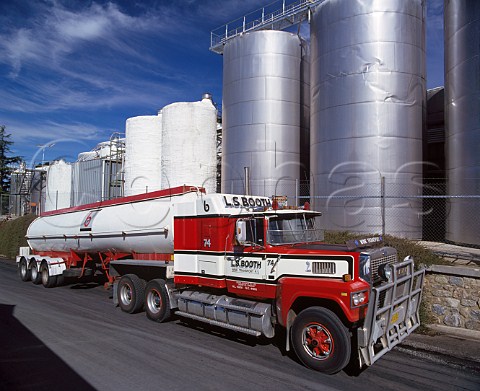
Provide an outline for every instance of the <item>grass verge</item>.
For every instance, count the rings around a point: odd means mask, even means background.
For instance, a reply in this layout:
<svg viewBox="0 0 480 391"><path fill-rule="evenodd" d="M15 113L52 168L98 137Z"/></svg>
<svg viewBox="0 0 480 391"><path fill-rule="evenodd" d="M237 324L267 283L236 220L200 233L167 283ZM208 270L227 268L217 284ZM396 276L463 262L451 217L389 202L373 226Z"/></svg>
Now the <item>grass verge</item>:
<svg viewBox="0 0 480 391"><path fill-rule="evenodd" d="M30 224L37 216L31 214L13 219L0 222L0 255L12 259L19 253L19 247L28 245L25 237L27 229Z"/></svg>

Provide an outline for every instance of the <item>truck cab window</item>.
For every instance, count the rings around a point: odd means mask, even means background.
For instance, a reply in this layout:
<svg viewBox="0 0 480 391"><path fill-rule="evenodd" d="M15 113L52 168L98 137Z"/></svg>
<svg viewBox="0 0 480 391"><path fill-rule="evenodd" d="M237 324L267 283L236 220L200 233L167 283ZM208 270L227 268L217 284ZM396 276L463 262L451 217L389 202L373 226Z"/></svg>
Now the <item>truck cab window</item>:
<svg viewBox="0 0 480 391"><path fill-rule="evenodd" d="M246 242L252 244L256 244L262 246L264 245L264 237L263 218L254 218L246 220Z"/></svg>

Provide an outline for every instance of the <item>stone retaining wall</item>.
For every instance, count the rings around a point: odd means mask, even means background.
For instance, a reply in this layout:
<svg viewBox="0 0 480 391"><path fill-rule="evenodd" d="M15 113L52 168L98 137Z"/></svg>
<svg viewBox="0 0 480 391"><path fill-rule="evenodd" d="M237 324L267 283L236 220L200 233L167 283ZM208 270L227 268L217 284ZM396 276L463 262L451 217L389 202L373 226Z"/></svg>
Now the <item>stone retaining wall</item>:
<svg viewBox="0 0 480 391"><path fill-rule="evenodd" d="M423 300L426 305L431 319L431 323L435 324L480 331L480 268L460 266L449 266L435 265L428 268L426 272L423 296Z"/></svg>

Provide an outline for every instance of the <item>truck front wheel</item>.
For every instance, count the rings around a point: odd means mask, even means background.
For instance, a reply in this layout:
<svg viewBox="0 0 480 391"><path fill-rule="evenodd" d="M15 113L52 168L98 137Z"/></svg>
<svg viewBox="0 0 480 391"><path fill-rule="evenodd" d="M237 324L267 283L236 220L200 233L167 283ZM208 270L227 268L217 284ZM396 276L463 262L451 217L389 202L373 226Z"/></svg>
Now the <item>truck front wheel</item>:
<svg viewBox="0 0 480 391"><path fill-rule="evenodd" d="M145 281L141 279L136 275L132 274L122 276L118 284L118 296L117 296L120 308L125 312L132 314L138 312L143 309L144 301Z"/></svg>
<svg viewBox="0 0 480 391"><path fill-rule="evenodd" d="M166 286L164 280L160 279L156 279L149 281L146 287L145 296L145 309L147 317L151 320L158 322L163 322L170 318L171 314L171 310Z"/></svg>
<svg viewBox="0 0 480 391"><path fill-rule="evenodd" d="M304 365L320 372L331 374L338 372L344 368L349 362L351 353L351 341L348 331L334 312L322 307L312 307L302 311L295 319L291 331L292 345L297 356Z"/></svg>

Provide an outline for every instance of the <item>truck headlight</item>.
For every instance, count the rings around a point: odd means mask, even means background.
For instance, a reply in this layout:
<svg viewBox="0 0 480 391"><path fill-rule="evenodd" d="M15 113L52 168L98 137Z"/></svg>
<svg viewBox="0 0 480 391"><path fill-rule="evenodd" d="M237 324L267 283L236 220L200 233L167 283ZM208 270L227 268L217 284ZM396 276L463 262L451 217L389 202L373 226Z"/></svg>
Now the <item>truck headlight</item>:
<svg viewBox="0 0 480 391"><path fill-rule="evenodd" d="M366 304L367 298L367 296L366 291L362 291L360 292L355 292L351 293L351 308L358 307Z"/></svg>
<svg viewBox="0 0 480 391"><path fill-rule="evenodd" d="M392 266L389 264L383 264L379 266L378 271L379 276L385 281L389 282L392 278Z"/></svg>

